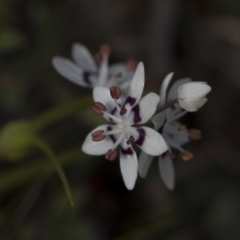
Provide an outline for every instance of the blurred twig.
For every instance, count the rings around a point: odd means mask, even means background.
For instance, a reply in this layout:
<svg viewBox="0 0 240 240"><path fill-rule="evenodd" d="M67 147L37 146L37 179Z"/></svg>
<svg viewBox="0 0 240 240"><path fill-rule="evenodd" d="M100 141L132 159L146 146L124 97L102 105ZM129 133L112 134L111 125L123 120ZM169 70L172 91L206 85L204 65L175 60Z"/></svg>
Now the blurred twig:
<svg viewBox="0 0 240 240"><path fill-rule="evenodd" d="M71 191L65 174L60 163L59 162L55 154L49 146L43 141L39 139L35 139L37 140L33 141L33 145L37 147L44 152L46 156L52 163L55 168L56 172L57 172L62 183L66 194L70 204L73 208L74 204L74 202L73 200Z"/></svg>

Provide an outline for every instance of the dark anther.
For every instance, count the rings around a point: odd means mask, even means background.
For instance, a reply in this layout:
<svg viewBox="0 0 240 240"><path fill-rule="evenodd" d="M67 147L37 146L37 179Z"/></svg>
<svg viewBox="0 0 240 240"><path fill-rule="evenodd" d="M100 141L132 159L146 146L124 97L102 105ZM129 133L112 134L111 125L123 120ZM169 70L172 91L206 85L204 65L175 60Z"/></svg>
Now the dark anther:
<svg viewBox="0 0 240 240"><path fill-rule="evenodd" d="M103 115L103 112L107 110L107 109L103 104L99 102L95 102L92 107L93 111L98 115Z"/></svg>
<svg viewBox="0 0 240 240"><path fill-rule="evenodd" d="M105 155L105 158L108 160L112 161L116 159L117 155L117 151L115 150L113 150L109 149Z"/></svg>
<svg viewBox="0 0 240 240"><path fill-rule="evenodd" d="M133 136L130 136L128 140L127 141L128 146L129 145L133 143L135 140Z"/></svg>
<svg viewBox="0 0 240 240"><path fill-rule="evenodd" d="M112 98L115 99L119 99L121 96L121 89L118 87L112 86L110 89L110 93Z"/></svg>
<svg viewBox="0 0 240 240"><path fill-rule="evenodd" d="M120 111L120 115L124 115L127 111L124 105Z"/></svg>

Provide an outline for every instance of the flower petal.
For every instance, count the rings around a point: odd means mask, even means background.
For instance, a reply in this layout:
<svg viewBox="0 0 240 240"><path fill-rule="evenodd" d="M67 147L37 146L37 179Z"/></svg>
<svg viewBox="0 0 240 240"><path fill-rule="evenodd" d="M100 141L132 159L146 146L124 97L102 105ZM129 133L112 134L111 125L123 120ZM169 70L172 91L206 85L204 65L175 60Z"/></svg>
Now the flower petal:
<svg viewBox="0 0 240 240"><path fill-rule="evenodd" d="M153 93L149 93L141 99L137 105L133 108L132 109L128 117L130 123L131 122L133 124L142 124L147 122L153 115L156 111L160 98L157 94Z"/></svg>
<svg viewBox="0 0 240 240"><path fill-rule="evenodd" d="M139 175L143 178L145 178L149 169L153 157L149 155L142 151L139 157L139 169L138 167Z"/></svg>
<svg viewBox="0 0 240 240"><path fill-rule="evenodd" d="M127 117L130 111L138 102L141 97L143 91L144 85L144 66L142 62L141 61L138 65L132 80L131 83L127 96L125 103L125 107L127 111L126 115Z"/></svg>
<svg viewBox="0 0 240 240"><path fill-rule="evenodd" d="M101 125L96 128L88 134L82 146L82 151L87 154L92 155L104 155L108 150L113 148L115 140L113 139L114 135L106 136L106 138L101 141L96 142L92 140L92 138L91 134L99 130L103 130L106 131L109 126L107 125Z"/></svg>
<svg viewBox="0 0 240 240"><path fill-rule="evenodd" d="M182 85L186 83L192 82L191 81L191 79L189 78L182 78L184 79L177 80L171 87L168 94L168 100L172 100L176 98L177 98L177 96L178 88Z"/></svg>
<svg viewBox="0 0 240 240"><path fill-rule="evenodd" d="M138 173L138 165L137 156L131 145L128 145L124 144L124 146L122 146L120 153L120 167L124 182L128 190L132 190L134 188Z"/></svg>
<svg viewBox="0 0 240 240"><path fill-rule="evenodd" d="M169 134L164 132L163 135L163 136L165 140L168 145L168 148L170 151L171 147L177 149L181 152L182 152L184 151L182 147L172 139L172 138Z"/></svg>
<svg viewBox="0 0 240 240"><path fill-rule="evenodd" d="M83 76L83 71L76 64L69 60L65 58L59 57L55 57L52 59L52 63L55 69L58 73L72 82L78 85L86 87L91 85L84 81Z"/></svg>
<svg viewBox="0 0 240 240"><path fill-rule="evenodd" d="M182 117L186 114L188 113L177 104L176 104L173 106L177 108L172 109L171 106L167 111L167 122L171 123L172 122Z"/></svg>
<svg viewBox="0 0 240 240"><path fill-rule="evenodd" d="M174 134L172 137L173 141L177 143L177 144L181 146L189 142L189 134L187 129L182 130L180 133L182 134Z"/></svg>
<svg viewBox="0 0 240 240"><path fill-rule="evenodd" d="M115 102L113 98L111 96L109 88L103 87L97 86L99 87L95 87L93 91L93 98L95 102L99 102L106 106L107 110L107 112L111 113L115 106Z"/></svg>
<svg viewBox="0 0 240 240"><path fill-rule="evenodd" d="M138 129L132 127L131 129L133 134L134 140L135 138L135 143L146 153L152 156L156 156L160 155L166 151L168 150L168 148L162 136L156 131L148 127L144 127L136 128Z"/></svg>
<svg viewBox="0 0 240 240"><path fill-rule="evenodd" d="M172 72L168 74L164 79L161 85L160 91L160 95L161 99L159 105L160 106L164 105L166 101L167 87L168 89L169 84L172 79L172 77L174 73Z"/></svg>
<svg viewBox="0 0 240 240"><path fill-rule="evenodd" d="M204 97L211 91L211 87L205 82L189 82L191 83L186 83L182 85L178 88L178 99L182 100L199 99Z"/></svg>
<svg viewBox="0 0 240 240"><path fill-rule="evenodd" d="M96 65L95 61L92 56L88 49L84 46L83 45L78 43L74 43L72 47L72 57L77 64L85 71L96 72L98 69Z"/></svg>
<svg viewBox="0 0 240 240"><path fill-rule="evenodd" d="M126 66L125 68L124 64L120 63L115 63L117 64L114 64L110 66L109 67L109 73L111 77L115 77L117 75L122 74L120 75L125 75L127 71Z"/></svg>
<svg viewBox="0 0 240 240"><path fill-rule="evenodd" d="M162 178L163 182L164 182L168 189L173 190L175 183L175 173L172 159L170 159L165 156L159 156L159 168L160 174Z"/></svg>
<svg viewBox="0 0 240 240"><path fill-rule="evenodd" d="M161 112L158 114L152 117L151 121L152 121L154 125L154 129L158 131L159 131L160 128L163 127L164 123L166 123L166 116L167 112L166 111L162 111L164 112ZM160 133L162 132L161 130Z"/></svg>
<svg viewBox="0 0 240 240"><path fill-rule="evenodd" d="M178 100L179 105L184 109L189 112L194 112L199 110L208 100L207 98L203 98L199 99L185 100Z"/></svg>
<svg viewBox="0 0 240 240"><path fill-rule="evenodd" d="M96 83L100 86L106 86L106 84L108 80L108 58L107 56L103 56L100 66L99 71L99 76L98 83Z"/></svg>

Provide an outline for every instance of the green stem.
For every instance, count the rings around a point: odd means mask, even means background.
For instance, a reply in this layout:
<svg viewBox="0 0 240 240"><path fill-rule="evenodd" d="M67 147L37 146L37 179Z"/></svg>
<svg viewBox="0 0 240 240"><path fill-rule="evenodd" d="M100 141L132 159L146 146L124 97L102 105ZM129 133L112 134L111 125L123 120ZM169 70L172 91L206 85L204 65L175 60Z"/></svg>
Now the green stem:
<svg viewBox="0 0 240 240"><path fill-rule="evenodd" d="M65 191L71 206L74 206L74 204L71 192L67 179L63 170L53 151L51 149L45 142L39 139L37 139L33 141L33 144L44 152L46 155L52 162L55 167L56 170L61 180Z"/></svg>
<svg viewBox="0 0 240 240"><path fill-rule="evenodd" d="M47 167L49 169L53 170L53 166L45 159L41 158L29 163L23 164L14 168L6 169L0 173L0 195L4 194L4 193L12 191L14 189L20 188L23 185L29 181L33 179L39 174ZM83 154L80 150L78 145L77 147L73 148L73 149L61 152L58 156L60 163L65 165L73 163L77 160L82 160L82 161L86 160L90 156Z"/></svg>
<svg viewBox="0 0 240 240"><path fill-rule="evenodd" d="M88 97L83 97L80 99L75 100L68 102L56 107L54 107L48 110L34 119L33 118L32 123L33 129L37 132L47 127L52 124L61 120L73 114L77 111L79 111L82 109L91 105L93 100L92 101L92 96L86 96Z"/></svg>

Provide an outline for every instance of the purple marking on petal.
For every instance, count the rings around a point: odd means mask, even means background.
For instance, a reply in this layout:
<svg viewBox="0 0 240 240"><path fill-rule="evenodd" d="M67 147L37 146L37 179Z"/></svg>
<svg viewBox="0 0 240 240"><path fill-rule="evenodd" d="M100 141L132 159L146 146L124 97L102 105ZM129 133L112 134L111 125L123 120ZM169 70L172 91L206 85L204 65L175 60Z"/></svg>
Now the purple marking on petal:
<svg viewBox="0 0 240 240"><path fill-rule="evenodd" d="M125 102L126 105L128 103L132 106L135 104L136 100L137 99L130 96L128 96Z"/></svg>
<svg viewBox="0 0 240 240"><path fill-rule="evenodd" d="M111 112L112 115L114 115L117 109L115 106L114 108Z"/></svg>
<svg viewBox="0 0 240 240"><path fill-rule="evenodd" d="M167 121L165 118L163 125L159 128L158 132L161 134L162 134L164 127Z"/></svg>
<svg viewBox="0 0 240 240"><path fill-rule="evenodd" d="M134 113L134 119L133 120L135 124L141 121L142 120L140 115L140 111L139 104L137 104L132 110Z"/></svg>
<svg viewBox="0 0 240 240"><path fill-rule="evenodd" d="M129 147L126 149L121 148L121 150L122 154L129 155L133 155L134 151L133 153L133 150Z"/></svg>
<svg viewBox="0 0 240 240"><path fill-rule="evenodd" d="M116 141L116 139L114 135L109 135L109 136L113 143L117 142ZM108 126L107 129L108 131L112 130L112 127Z"/></svg>
<svg viewBox="0 0 240 240"><path fill-rule="evenodd" d="M145 140L146 133L144 129L140 128L138 128L136 129L139 134L139 137L135 142L137 145L142 146Z"/></svg>
<svg viewBox="0 0 240 240"><path fill-rule="evenodd" d="M91 86L92 86L92 81L91 83L90 76L93 75L97 75L97 73L96 72L84 71L83 74L83 79L85 83Z"/></svg>

